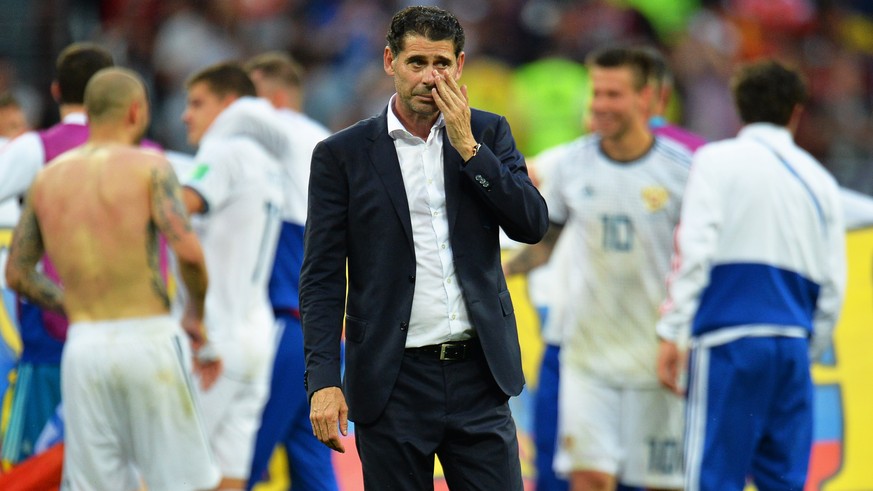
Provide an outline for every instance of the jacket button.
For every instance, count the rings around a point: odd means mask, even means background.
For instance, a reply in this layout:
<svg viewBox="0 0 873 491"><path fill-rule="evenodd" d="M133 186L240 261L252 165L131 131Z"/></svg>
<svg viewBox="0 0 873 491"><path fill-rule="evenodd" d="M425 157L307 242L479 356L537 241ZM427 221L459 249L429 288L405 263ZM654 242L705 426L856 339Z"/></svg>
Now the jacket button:
<svg viewBox="0 0 873 491"><path fill-rule="evenodd" d="M402 322L401 322L400 326L400 330L402 331L406 331L408 327L408 322L404 322L406 321Z"/></svg>
<svg viewBox="0 0 873 491"><path fill-rule="evenodd" d="M416 275L409 275L408 279L409 279L410 282L414 282L416 277L414 276Z"/></svg>

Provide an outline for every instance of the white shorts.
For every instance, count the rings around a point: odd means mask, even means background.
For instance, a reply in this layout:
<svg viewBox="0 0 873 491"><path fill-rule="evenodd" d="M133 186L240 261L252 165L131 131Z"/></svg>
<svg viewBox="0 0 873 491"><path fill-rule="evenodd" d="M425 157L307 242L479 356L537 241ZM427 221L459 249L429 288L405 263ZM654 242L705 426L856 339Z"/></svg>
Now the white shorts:
<svg viewBox="0 0 873 491"><path fill-rule="evenodd" d="M260 425L262 411L269 391L269 372L257 379L241 379L225 373L206 391L201 390L198 380L197 388L203 409L203 420L211 447L223 476L227 478L247 479L253 455L256 433Z"/></svg>
<svg viewBox="0 0 873 491"><path fill-rule="evenodd" d="M601 472L615 476L621 483L632 486L669 489L683 488L683 458L684 400L662 388L625 388L602 385L569 366L562 363L559 394L559 444L554 463L555 472L567 477L571 472L588 470Z"/></svg>
<svg viewBox="0 0 873 491"><path fill-rule="evenodd" d="M62 489L66 491L91 490L138 490L142 479L150 491L169 491L210 489L218 484L220 476L205 435L191 378L182 358L182 332L178 322L167 316L95 322L79 322L70 326L62 358L62 397L64 402L65 442Z"/></svg>

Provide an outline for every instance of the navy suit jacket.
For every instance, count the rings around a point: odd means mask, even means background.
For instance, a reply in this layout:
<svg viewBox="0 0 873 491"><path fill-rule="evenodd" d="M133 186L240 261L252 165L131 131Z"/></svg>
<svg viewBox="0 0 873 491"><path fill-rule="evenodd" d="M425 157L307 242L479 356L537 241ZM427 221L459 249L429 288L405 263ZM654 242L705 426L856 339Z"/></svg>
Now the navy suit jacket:
<svg viewBox="0 0 873 491"><path fill-rule="evenodd" d="M329 137L315 148L312 159L304 254L300 285L300 301L306 362L305 382L309 397L318 389L341 385L340 342L345 320L345 370L343 387L351 420L364 424L378 419L394 387L403 357L415 283L416 263L408 204L397 153L383 114L364 120ZM443 154L449 232L456 272L468 312L496 383L509 396L519 394L524 384L515 317L500 261L499 228L515 241L538 243L548 227L547 204L529 179L522 155L518 152L507 121L501 116L473 109L471 119L472 131L482 149L466 163L451 145L443 127Z"/></svg>

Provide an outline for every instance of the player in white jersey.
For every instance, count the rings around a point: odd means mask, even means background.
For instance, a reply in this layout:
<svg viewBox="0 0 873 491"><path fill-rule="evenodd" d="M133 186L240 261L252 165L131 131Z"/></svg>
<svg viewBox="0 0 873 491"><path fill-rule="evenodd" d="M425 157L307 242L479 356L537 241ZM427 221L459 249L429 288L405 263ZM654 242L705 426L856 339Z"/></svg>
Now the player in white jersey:
<svg viewBox="0 0 873 491"><path fill-rule="evenodd" d="M277 444L282 444L286 453L290 477L296 491L336 491L338 486L331 461L331 450L315 438L309 415L309 399L302 383L305 369L302 328L300 321L298 288L303 255L309 176L313 150L316 144L331 135L325 127L302 112L303 69L285 52L267 52L254 57L245 67L254 83L259 96L269 100L288 127L288 135L292 143L290 154L282 160L286 180L284 184L285 198L278 248L270 280L269 293L274 315L281 330L271 373L270 394L261 417L252 460L248 489L252 488L265 477L270 459Z"/></svg>
<svg viewBox="0 0 873 491"><path fill-rule="evenodd" d="M675 143L653 137L646 123L651 94L648 57L633 48L611 48L594 52L588 60L594 91L591 109L594 135L581 138L559 149L558 160L543 188L553 226L544 241L519 254L505 266L509 273L520 273L548 258L557 243L575 259L565 262L561 280L567 301L564 309L557 310L563 324L560 363L559 449L555 461L556 471L569 474L572 491L615 489L617 482L654 489L677 489L682 487L681 459L683 416L683 401L660 386L652 365L658 346L653 334L658 306L666 294L665 280L669 271L673 231L678 221L681 197L690 166L691 154Z"/></svg>
<svg viewBox="0 0 873 491"><path fill-rule="evenodd" d="M27 122L23 110L11 94L0 95L0 150L7 143L28 130ZM10 198L0 201L0 228L13 228L20 214L20 206L17 198ZM0 264L0 268L5 264L5 259ZM0 285L6 286L0 282Z"/></svg>
<svg viewBox="0 0 873 491"><path fill-rule="evenodd" d="M685 462L688 491L741 491L750 476L759 490L803 490L812 447L814 398L809 364L830 347L831 335L841 309L846 283L845 242L841 199L835 180L816 160L792 141L807 91L799 75L779 63L764 61L741 68L733 80L734 99L745 125L735 138L705 145L697 151L681 214L682 224L677 233L677 265L670 284L670 297L656 331L662 340L658 361L659 376L665 385L678 391L677 378L682 366L679 346L690 340L687 441Z"/></svg>
<svg viewBox="0 0 873 491"><path fill-rule="evenodd" d="M263 405L267 396L274 341L274 318L266 290L277 244L283 198L280 158L290 150L284 127L272 107L266 101L254 98L254 86L242 68L233 64L218 64L197 73L188 82L188 103L183 119L188 126L189 142L199 144L194 172L185 180L185 200L189 210L204 215L202 243L212 283L206 297L206 323L212 346L200 349L198 356L207 356L211 350L223 359L224 371L215 384L201 391L205 425L224 477L219 489L243 489L247 479L255 434Z"/></svg>

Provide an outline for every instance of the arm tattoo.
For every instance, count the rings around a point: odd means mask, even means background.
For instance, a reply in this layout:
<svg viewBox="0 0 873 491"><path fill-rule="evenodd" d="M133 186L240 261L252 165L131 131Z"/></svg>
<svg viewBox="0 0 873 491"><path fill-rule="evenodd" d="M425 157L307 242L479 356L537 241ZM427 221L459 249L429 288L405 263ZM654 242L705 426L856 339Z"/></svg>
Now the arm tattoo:
<svg viewBox="0 0 873 491"><path fill-rule="evenodd" d="M61 288L36 268L44 253L44 244L37 217L29 197L18 224L14 232L7 267L7 277L10 287L42 308L48 310L63 313L63 292Z"/></svg>
<svg viewBox="0 0 873 491"><path fill-rule="evenodd" d="M182 199L181 188L174 172L168 167L153 169L151 174L152 206L155 211L153 215L156 232L162 233L173 249L193 232L187 210ZM202 317L206 290L208 282L205 266L201 263L190 264L177 256L178 273L189 294L189 304Z"/></svg>
<svg viewBox="0 0 873 491"><path fill-rule="evenodd" d="M170 242L178 242L181 238L179 227L186 233L192 230L187 211L182 200L180 183L170 167L152 169L151 176L152 205L155 212L155 223L157 227Z"/></svg>
<svg viewBox="0 0 873 491"><path fill-rule="evenodd" d="M170 302L166 284L160 265L160 242L155 225L150 222L147 226L146 240L147 258L151 275L151 286L153 291L168 309L170 306Z"/></svg>

